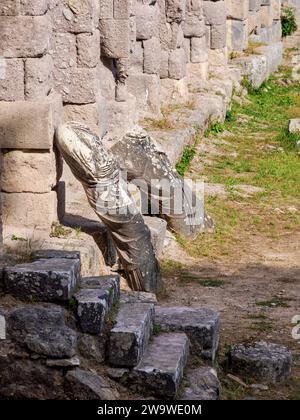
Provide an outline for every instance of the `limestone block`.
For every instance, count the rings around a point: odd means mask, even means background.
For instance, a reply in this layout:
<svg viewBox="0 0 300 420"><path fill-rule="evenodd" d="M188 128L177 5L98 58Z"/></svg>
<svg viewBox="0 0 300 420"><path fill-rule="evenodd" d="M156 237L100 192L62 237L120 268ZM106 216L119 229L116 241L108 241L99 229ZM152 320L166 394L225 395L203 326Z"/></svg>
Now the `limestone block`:
<svg viewBox="0 0 300 420"><path fill-rule="evenodd" d="M175 22L179 23L183 21L185 17L186 5L186 0L166 0L166 11L167 21L170 22Z"/></svg>
<svg viewBox="0 0 300 420"><path fill-rule="evenodd" d="M144 73L153 74L157 74L159 73L160 65L160 43L158 38L153 37L153 38L143 41L144 55Z"/></svg>
<svg viewBox="0 0 300 420"><path fill-rule="evenodd" d="M185 388L182 399L185 400L199 400L203 401L210 400L219 400L221 392L221 385L219 381L217 376L217 372L213 368L209 367L201 367L194 369L189 369L187 372L187 380L188 386Z"/></svg>
<svg viewBox="0 0 300 420"><path fill-rule="evenodd" d="M200 37L202 38L197 38L195 37L191 38L191 62L194 63L200 63L208 61L208 55L205 36Z"/></svg>
<svg viewBox="0 0 300 420"><path fill-rule="evenodd" d="M93 68L54 69L54 81L56 89L62 96L64 102L71 104L87 104L96 102L100 89L99 74L98 67Z"/></svg>
<svg viewBox="0 0 300 420"><path fill-rule="evenodd" d="M160 56L160 67L159 74L161 79L163 79L168 78L169 74L169 52L164 50L162 50Z"/></svg>
<svg viewBox="0 0 300 420"><path fill-rule="evenodd" d="M98 0L78 0L74 1L66 0L56 2L56 3L51 12L53 27L56 32L61 32L65 33L68 32L77 34L78 33L91 33L97 28L100 14L100 6Z"/></svg>
<svg viewBox="0 0 300 420"><path fill-rule="evenodd" d="M114 100L107 101L107 113L108 117L107 122L107 131L111 137L116 137L120 138L124 136L138 121L137 111L144 112L144 109L139 106L137 107L138 100L142 103L142 98L138 98L131 94L129 94L126 102L117 102ZM133 83L132 90L135 91L138 87L143 94L143 90L139 78L135 75L132 82ZM151 96L149 100L153 107L156 99L155 94L153 94L153 100L152 97L152 91L150 91ZM128 81L128 89L131 90L130 83L131 76L129 76ZM157 76L147 75L141 75L141 77L144 76L151 78ZM135 78L138 81L136 86L134 82ZM148 109L148 105L146 111L147 113ZM146 98L145 100L146 104L147 102Z"/></svg>
<svg viewBox="0 0 300 420"><path fill-rule="evenodd" d="M248 45L248 20L240 21L242 20L228 20L227 23L227 34L228 46L231 50L238 51L242 51L246 49Z"/></svg>
<svg viewBox="0 0 300 420"><path fill-rule="evenodd" d="M171 24L162 19L159 24L159 29L158 29L160 41L161 46L162 50L166 50L167 52L170 48L171 49L172 38L173 34L172 33L172 29Z"/></svg>
<svg viewBox="0 0 300 420"><path fill-rule="evenodd" d="M3 236L8 239L14 234L17 236L22 236L22 233L26 230L33 233L41 231L45 231L49 234L53 221L57 220L57 200L56 193L53 191L44 194L26 193L1 193L3 212Z"/></svg>
<svg viewBox="0 0 300 420"><path fill-rule="evenodd" d="M186 57L186 63L190 62L191 56L191 39L189 38L184 38L184 42L183 47L185 51Z"/></svg>
<svg viewBox="0 0 300 420"><path fill-rule="evenodd" d="M101 0L100 3L100 19L112 19L114 16L114 4L113 0Z"/></svg>
<svg viewBox="0 0 300 420"><path fill-rule="evenodd" d="M48 54L40 58L28 58L25 63L25 98L31 100L39 98L45 98L49 93L52 87L53 81L52 79L53 61L51 56Z"/></svg>
<svg viewBox="0 0 300 420"><path fill-rule="evenodd" d="M203 5L202 7L203 1L204 0L187 0L186 3L186 11L189 12L194 12L194 14L201 15L203 10Z"/></svg>
<svg viewBox="0 0 300 420"><path fill-rule="evenodd" d="M241 344L234 347L230 352L229 361L230 367L234 373L258 380L264 383L274 383L286 380L290 375L291 371L292 357L291 352L285 347L276 344L260 341L262 342L257 342L252 345L245 345Z"/></svg>
<svg viewBox="0 0 300 420"><path fill-rule="evenodd" d="M154 5L146 5L138 3L135 8L136 20L136 40L145 40L157 35L160 17L160 11L156 4Z"/></svg>
<svg viewBox="0 0 300 420"><path fill-rule="evenodd" d="M46 12L48 8L49 2L49 0L20 0L20 13L23 15L29 15L33 16L44 15Z"/></svg>
<svg viewBox="0 0 300 420"><path fill-rule="evenodd" d="M272 26L273 21L273 17L272 8L270 5L262 5L261 9L260 10L260 16L261 26L264 27L268 27Z"/></svg>
<svg viewBox="0 0 300 420"><path fill-rule="evenodd" d="M3 158L3 162L1 176L1 187L3 192L26 192L43 193L50 192L52 188L56 185L56 161L54 152L31 152L14 150L4 153Z"/></svg>
<svg viewBox="0 0 300 420"><path fill-rule="evenodd" d="M97 29L93 34L79 34L77 37L77 52L78 56L77 59L77 63L79 67L96 67L99 61L100 57L100 33Z"/></svg>
<svg viewBox="0 0 300 420"><path fill-rule="evenodd" d="M128 88L129 92L136 97L137 104L137 108L140 115L152 117L160 115L160 105L159 98L160 86L160 82L159 78L155 75L145 74L137 74L133 75L130 75L127 80Z"/></svg>
<svg viewBox="0 0 300 420"><path fill-rule="evenodd" d="M18 57L34 57L46 54L49 50L51 35L50 21L48 15L38 16L34 17L28 16L19 16L15 17L5 16L0 16L0 26L1 30L0 47L0 56L11 58Z"/></svg>
<svg viewBox="0 0 300 420"><path fill-rule="evenodd" d="M50 99L29 102L19 101L10 103L0 102L0 131L1 147L12 149L43 149L47 150L52 149L53 143L54 130L57 126L62 115L60 97L50 97Z"/></svg>
<svg viewBox="0 0 300 420"><path fill-rule="evenodd" d="M213 25L211 28L211 37L210 42L211 49L220 49L225 47L226 45L226 24L223 24L219 25Z"/></svg>
<svg viewBox="0 0 300 420"><path fill-rule="evenodd" d="M171 39L169 45L169 49L174 49L183 47L184 36L182 28L182 25L175 22L171 24L171 35L172 33Z"/></svg>
<svg viewBox="0 0 300 420"><path fill-rule="evenodd" d="M288 128L290 133L300 133L300 118L289 119L289 128Z"/></svg>
<svg viewBox="0 0 300 420"><path fill-rule="evenodd" d="M4 281L5 285L5 290L9 293L21 299L33 299L46 302L56 302L67 301L72 298L80 279L80 259L66 259L60 258L56 259L43 259L35 261L31 263L20 264L13 267L7 267L5 271ZM27 336L26 343L31 350L38 353L39 343L38 337ZM41 337L44 335L41 332Z"/></svg>
<svg viewBox="0 0 300 420"><path fill-rule="evenodd" d="M64 121L78 121L83 123L87 125L94 131L98 133L101 138L106 133L107 127L107 113L106 104L102 95L98 95L95 103L88 104L84 105L72 105L68 104L64 106Z"/></svg>
<svg viewBox="0 0 300 420"><path fill-rule="evenodd" d="M201 37L204 35L205 31L205 27L204 20L200 17L196 15L193 13L187 13L186 16L185 20L183 24L183 28L184 36L187 37Z"/></svg>
<svg viewBox="0 0 300 420"><path fill-rule="evenodd" d="M110 100L114 100L115 98L115 84L116 86L115 74L116 70L114 60L106 57L102 56L100 61L99 64L99 75L101 82L101 92L105 99Z"/></svg>
<svg viewBox="0 0 300 420"><path fill-rule="evenodd" d="M135 73L139 72L143 73L144 57L144 51L142 42L136 42L132 51L129 57L129 71Z"/></svg>
<svg viewBox="0 0 300 420"><path fill-rule="evenodd" d="M240 20L244 20L247 19L249 11L249 0L228 0L227 3L227 18Z"/></svg>
<svg viewBox="0 0 300 420"><path fill-rule="evenodd" d="M110 0L113 1L113 8L114 18L117 19L127 19L129 18L130 10L130 4L131 0Z"/></svg>
<svg viewBox="0 0 300 420"><path fill-rule="evenodd" d="M189 96L188 85L187 77L183 77L183 78L179 80L171 79L161 79L161 91L160 95L161 103L167 105L171 103L174 104L185 104ZM172 147L174 147L174 143L173 145Z"/></svg>
<svg viewBox="0 0 300 420"><path fill-rule="evenodd" d="M72 68L76 66L77 57L76 36L72 34L60 33L55 33L53 37L53 47L52 54L55 65L55 67L61 69L65 69Z"/></svg>
<svg viewBox="0 0 300 420"><path fill-rule="evenodd" d="M207 80L208 78L208 61L201 63L188 63L187 66L187 73L189 82L193 87L193 84L197 84L199 80Z"/></svg>
<svg viewBox="0 0 300 420"><path fill-rule="evenodd" d="M249 34L256 33L260 30L260 25L261 27L260 20L260 13L256 11L252 12L249 12L248 19L248 28Z"/></svg>
<svg viewBox="0 0 300 420"><path fill-rule="evenodd" d="M271 0L273 15L273 19L276 20L280 20L281 14L281 0ZM300 7L300 2L299 5Z"/></svg>
<svg viewBox="0 0 300 420"><path fill-rule="evenodd" d="M227 13L226 8L225 1L221 0L217 1L204 1L203 4L204 15L206 24L213 25L220 25L225 23L226 21L226 17Z"/></svg>
<svg viewBox="0 0 300 420"><path fill-rule="evenodd" d="M260 9L261 1L262 0L249 0L249 11L258 11Z"/></svg>
<svg viewBox="0 0 300 420"><path fill-rule="evenodd" d="M0 101L15 101L24 100L24 65L23 60L19 59L3 59L3 74L0 78Z"/></svg>
<svg viewBox="0 0 300 420"><path fill-rule="evenodd" d="M225 66L227 63L227 52L225 48L220 48L222 49L212 49L208 50L209 60L209 64L210 66L219 67Z"/></svg>
<svg viewBox="0 0 300 420"><path fill-rule="evenodd" d="M186 59L185 52L183 48L178 48L178 49L171 51L169 57L169 77L172 79L182 79L186 74Z"/></svg>
<svg viewBox="0 0 300 420"><path fill-rule="evenodd" d="M101 19L100 22L101 46L101 49L104 56L112 58L125 58L129 56L129 21L120 19L116 20L117 19L109 20L110 19L105 20Z"/></svg>
<svg viewBox="0 0 300 420"><path fill-rule="evenodd" d="M20 8L20 1L18 0L1 0L0 9L0 16L15 16L19 14Z"/></svg>

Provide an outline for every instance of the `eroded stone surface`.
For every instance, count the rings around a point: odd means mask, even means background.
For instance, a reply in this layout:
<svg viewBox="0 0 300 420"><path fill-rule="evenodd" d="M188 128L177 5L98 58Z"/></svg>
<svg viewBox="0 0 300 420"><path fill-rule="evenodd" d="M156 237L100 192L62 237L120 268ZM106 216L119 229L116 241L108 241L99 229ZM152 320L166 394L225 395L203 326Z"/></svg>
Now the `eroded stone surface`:
<svg viewBox="0 0 300 420"><path fill-rule="evenodd" d="M129 382L135 389L144 393L157 396L174 398L175 397L182 378L188 355L189 343L188 337L183 333L165 333L153 338L144 357L137 367L133 369L129 376Z"/></svg>
<svg viewBox="0 0 300 420"><path fill-rule="evenodd" d="M42 259L31 263L21 264L11 267L5 268L4 281L5 291L21 299L33 299L41 301L53 302L58 301L66 301L71 298L79 281L80 275L80 261L75 259L54 258L50 259Z"/></svg>
<svg viewBox="0 0 300 420"><path fill-rule="evenodd" d="M221 388L220 383L217 376L217 372L213 369L209 367L200 367L200 368L189 370L186 375L187 386L184 391L182 399L185 400L218 400L220 396Z"/></svg>
<svg viewBox="0 0 300 420"><path fill-rule="evenodd" d="M137 365L141 359L146 349L152 333L154 312L154 305L143 303L121 303L116 320L116 322L110 334L109 351L109 360L112 365L119 366L124 366L128 367Z"/></svg>
<svg viewBox="0 0 300 420"><path fill-rule="evenodd" d="M29 305L12 310L7 317L7 332L8 336L27 349L31 352L49 357L58 358L69 358L75 355L76 348L76 343L77 337L75 331L66 326L65 321L65 313L64 309L53 305Z"/></svg>
<svg viewBox="0 0 300 420"><path fill-rule="evenodd" d="M290 351L285 347L275 344L262 341L254 343L253 345L240 344L236 346L230 351L229 362L230 367L233 372L248 378L252 378L260 381L264 383L273 383L286 380L290 376L291 370L292 356Z"/></svg>
<svg viewBox="0 0 300 420"><path fill-rule="evenodd" d="M218 348L219 338L219 331L220 317L218 313L212 309L206 308L171 307L163 307L157 306L155 312L155 324L159 325L163 331L181 331L186 333L190 338L192 346L192 351L203 356L202 357L214 360Z"/></svg>

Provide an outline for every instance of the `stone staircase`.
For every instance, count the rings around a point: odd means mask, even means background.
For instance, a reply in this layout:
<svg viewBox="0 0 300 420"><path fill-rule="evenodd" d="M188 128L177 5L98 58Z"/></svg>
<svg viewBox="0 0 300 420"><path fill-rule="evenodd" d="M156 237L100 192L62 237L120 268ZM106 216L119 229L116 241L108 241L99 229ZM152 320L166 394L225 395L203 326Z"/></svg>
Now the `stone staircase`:
<svg viewBox="0 0 300 420"><path fill-rule="evenodd" d="M61 377L63 391L67 398L83 398L94 399L109 395L118 398L116 393L107 390L114 387L110 385L107 376L121 382L129 391L145 396L173 399L183 392L183 400L185 395L185 389L196 398L201 399L208 395L210 400L218 398L219 390L218 380L210 368L187 371L186 376L193 378L193 384L183 381L190 354L213 362L216 354L219 338L219 314L212 310L203 308L198 309L179 307L167 308L159 306L153 294L138 292L121 292L119 275L80 278L80 256L78 252L58 251L37 251L33 256L36 261L4 268L1 284L5 295L9 294L18 299L14 308L2 308L0 298L0 315L7 319L6 327L9 340L17 340L29 353L29 358L41 363L45 369L57 369ZM19 331L23 322L23 336L21 342L14 331ZM214 391L209 394L207 384L213 381ZM198 384L197 392L190 390L194 383ZM104 372L101 377L94 372L99 370ZM70 319L66 325L61 319ZM72 395L71 388L78 390ZM81 364L86 366L85 370L80 368ZM199 383L203 383L202 392ZM194 379L198 371L198 379ZM0 396L2 392L0 383Z"/></svg>

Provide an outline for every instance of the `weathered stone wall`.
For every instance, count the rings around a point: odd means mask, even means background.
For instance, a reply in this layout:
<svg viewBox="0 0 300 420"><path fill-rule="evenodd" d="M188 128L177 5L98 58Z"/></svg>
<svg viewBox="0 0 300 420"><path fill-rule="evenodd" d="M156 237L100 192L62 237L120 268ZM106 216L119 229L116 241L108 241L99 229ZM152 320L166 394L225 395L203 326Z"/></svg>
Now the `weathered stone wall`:
<svg viewBox="0 0 300 420"><path fill-rule="evenodd" d="M13 235L26 237L34 232L47 235L53 222L58 219L57 204L59 200L60 216L74 212L89 219L88 209L81 206L85 199L82 188L74 179L67 168L62 169L53 144L54 130L60 120L80 120L88 124L107 140L108 145L125 134L134 124L145 117L160 118L163 107L169 104L188 103L195 85L207 82L214 75L226 75L231 52L247 50L249 40L272 43L280 40L280 0L36 0L2 0L0 7L0 147L2 151L1 192L3 234L4 242Z"/></svg>

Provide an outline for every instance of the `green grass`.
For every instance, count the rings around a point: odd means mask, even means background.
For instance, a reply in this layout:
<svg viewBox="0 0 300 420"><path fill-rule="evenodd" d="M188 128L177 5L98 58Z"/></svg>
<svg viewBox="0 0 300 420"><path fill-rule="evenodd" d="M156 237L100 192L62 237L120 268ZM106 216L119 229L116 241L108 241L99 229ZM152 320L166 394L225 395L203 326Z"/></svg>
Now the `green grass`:
<svg viewBox="0 0 300 420"><path fill-rule="evenodd" d="M192 147L185 147L182 156L180 160L176 165L176 169L178 173L182 176L184 176L187 171L188 170L193 159L196 153L196 149L195 146L190 146Z"/></svg>
<svg viewBox="0 0 300 420"><path fill-rule="evenodd" d="M278 307L288 308L289 306L287 302L291 300L292 299L281 297L276 296L266 301L257 301L256 304L257 306L261 306L273 308Z"/></svg>

